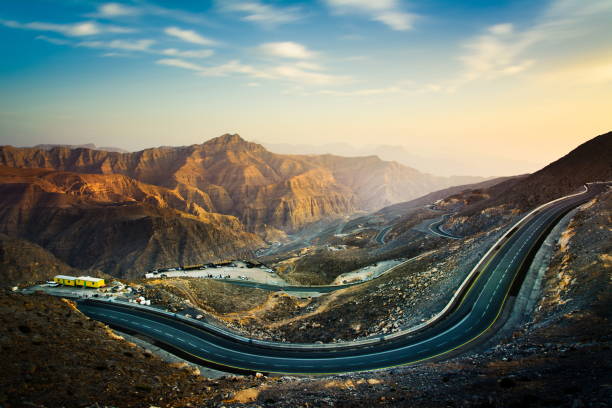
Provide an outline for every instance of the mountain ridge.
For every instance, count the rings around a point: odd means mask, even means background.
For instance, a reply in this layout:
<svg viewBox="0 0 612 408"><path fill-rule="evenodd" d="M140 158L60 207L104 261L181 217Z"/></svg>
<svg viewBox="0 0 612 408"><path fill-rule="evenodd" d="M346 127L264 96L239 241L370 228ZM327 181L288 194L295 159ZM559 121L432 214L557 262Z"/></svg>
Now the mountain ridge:
<svg viewBox="0 0 612 408"><path fill-rule="evenodd" d="M157 186L147 185L122 175L79 174L45 169L21 169L0 167L0 233L12 238L28 241L45 250L70 267L81 270L100 270L119 277L135 277L150 269L178 263L195 264L231 258L249 257L265 243L257 235L247 232L241 222L233 216L209 213L170 190ZM9 247L14 252L17 246L13 244ZM42 253L34 248L32 253ZM128 184L128 188L117 183Z"/></svg>
<svg viewBox="0 0 612 408"><path fill-rule="evenodd" d="M419 196L451 185L483 180L479 178L457 179L431 176L397 163L384 161L377 157L351 158L329 155L322 156L282 155L269 152L262 145L246 141L237 134L225 134L198 144L176 147L157 147L130 153L108 152L83 148L72 149L60 146L48 150L0 146L0 165L15 167L47 168L82 173L109 174L122 174L142 182L182 192L190 191L192 195L199 197L198 205L209 212L222 213L236 216L253 232L262 224L292 232L307 224L324 218L344 216L357 210L372 211L390 204Z"/></svg>

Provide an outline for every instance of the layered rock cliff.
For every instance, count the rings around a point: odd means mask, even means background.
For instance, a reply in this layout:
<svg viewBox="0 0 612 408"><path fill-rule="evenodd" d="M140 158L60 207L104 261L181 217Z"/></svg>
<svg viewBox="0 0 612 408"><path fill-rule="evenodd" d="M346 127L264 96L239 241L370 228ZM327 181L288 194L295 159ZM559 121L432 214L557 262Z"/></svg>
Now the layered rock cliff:
<svg viewBox="0 0 612 408"><path fill-rule="evenodd" d="M148 184L166 187L205 211L233 215L239 218L250 231L256 231L267 225L288 231L296 230L308 223L328 217L335 217L359 210L374 210L388 204L410 199L450 185L463 183L471 180L436 177L425 174L394 162L385 162L375 157L349 158L328 155L322 156L283 155L271 153L260 145L246 141L239 136L227 134L201 144L179 147L159 147L132 153L121 153L79 148L56 147L49 150L29 148L0 147L0 165L23 168L47 168L80 173L121 174Z"/></svg>
<svg viewBox="0 0 612 408"><path fill-rule="evenodd" d="M16 238L30 241L43 248L71 267L81 269L98 269L116 276L134 277L151 268L172 265L202 263L214 260L251 256L254 250L265 244L259 237L247 231L236 217L207 212L175 191L142 183L122 175L103 175L79 174L38 169L20 169L1 167L0 172L0 233Z"/></svg>

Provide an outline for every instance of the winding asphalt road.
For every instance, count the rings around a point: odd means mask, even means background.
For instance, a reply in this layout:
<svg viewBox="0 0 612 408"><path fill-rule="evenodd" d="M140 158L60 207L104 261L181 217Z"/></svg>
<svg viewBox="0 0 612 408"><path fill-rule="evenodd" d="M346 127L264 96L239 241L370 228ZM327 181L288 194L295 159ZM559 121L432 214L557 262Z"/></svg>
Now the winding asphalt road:
<svg viewBox="0 0 612 408"><path fill-rule="evenodd" d="M524 273L533 254L550 230L565 213L590 199L605 188L606 184L591 184L585 192L554 201L533 212L511 229L485 256L480 264L473 270L473 274L443 316L420 330L400 335L383 336L376 341L365 344L356 342L323 348L312 345L280 345L272 343L240 341L213 331L204 329L172 317L124 306L91 301L81 301L78 305L79 309L88 316L118 328L142 334L170 347L178 353L199 364L226 367L237 370L285 374L327 374L371 370L411 364L439 357L472 344L481 337L491 332L491 328L498 320L509 299L517 293Z"/></svg>
<svg viewBox="0 0 612 408"><path fill-rule="evenodd" d="M441 236L452 239L460 239L463 237L459 237L451 234L446 231L442 228L442 226L450 214L446 214L441 217L440 218L435 220L430 224L428 228L433 234Z"/></svg>
<svg viewBox="0 0 612 408"><path fill-rule="evenodd" d="M375 238L375 242L380 243L378 244L384 245L386 236L391 230L393 226L389 226L380 230L378 234L377 234Z"/></svg>

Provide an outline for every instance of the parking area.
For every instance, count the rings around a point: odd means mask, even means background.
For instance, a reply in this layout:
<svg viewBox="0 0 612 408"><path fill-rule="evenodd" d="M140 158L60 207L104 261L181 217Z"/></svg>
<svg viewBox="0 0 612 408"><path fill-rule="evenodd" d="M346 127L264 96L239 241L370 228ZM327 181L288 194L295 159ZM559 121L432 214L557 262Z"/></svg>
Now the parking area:
<svg viewBox="0 0 612 408"><path fill-rule="evenodd" d="M29 294L40 292L55 296L71 298L81 298L104 297L110 297L114 295L110 293L103 293L97 289L91 288L65 286L54 284L45 283L41 284L38 284L21 290L22 293Z"/></svg>
<svg viewBox="0 0 612 408"><path fill-rule="evenodd" d="M175 269L148 273L144 275L148 279L169 277L193 277L214 279L221 280L241 280L283 286L289 285L271 269L264 267L253 267L249 268L245 262L235 261L230 265L211 267L206 267L201 269L189 270L177 270Z"/></svg>

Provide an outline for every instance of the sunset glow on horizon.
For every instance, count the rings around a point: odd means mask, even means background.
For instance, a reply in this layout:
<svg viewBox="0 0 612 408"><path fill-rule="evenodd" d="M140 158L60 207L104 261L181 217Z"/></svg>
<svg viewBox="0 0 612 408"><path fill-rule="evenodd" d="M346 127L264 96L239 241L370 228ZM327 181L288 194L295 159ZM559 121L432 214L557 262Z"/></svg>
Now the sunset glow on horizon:
<svg viewBox="0 0 612 408"><path fill-rule="evenodd" d="M477 2L369 0L279 1L245 0L203 2L189 1L134 0L117 2L57 0L35 0L28 2L6 2L0 9L0 47L4 55L0 64L0 144L24 146L46 143L89 144L136 150L162 145L190 145L227 133L239 133L246 139L272 145L322 145L342 142L354 146L391 145L439 163L422 170L439 174L508 175L535 171L585 141L612 129L612 2L605 0L574 0Z"/></svg>

